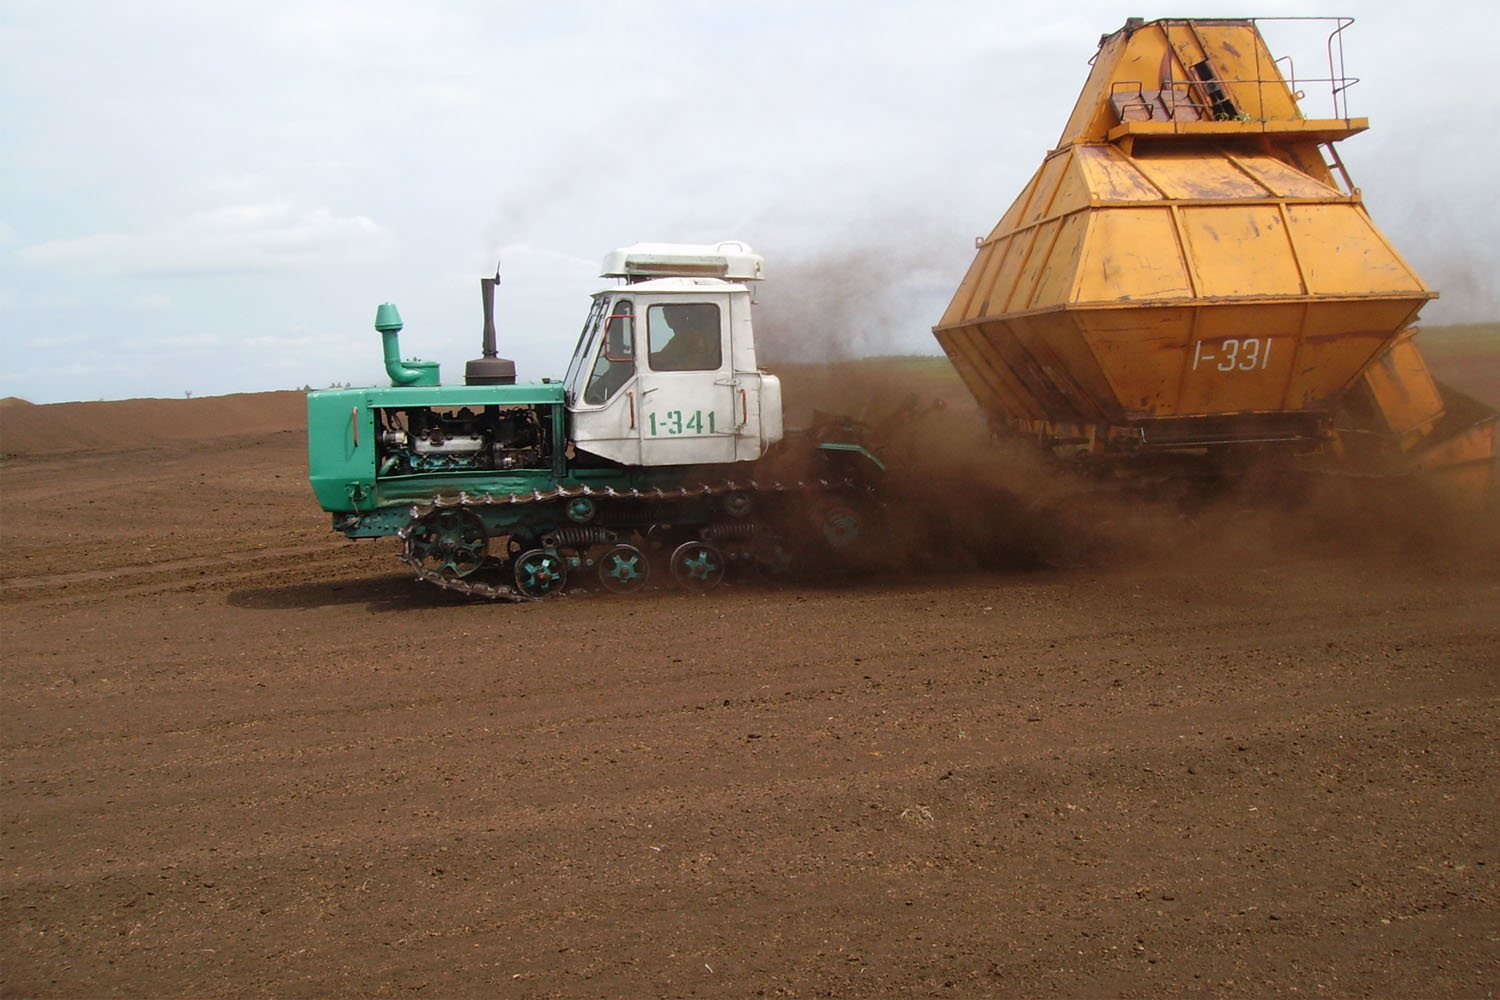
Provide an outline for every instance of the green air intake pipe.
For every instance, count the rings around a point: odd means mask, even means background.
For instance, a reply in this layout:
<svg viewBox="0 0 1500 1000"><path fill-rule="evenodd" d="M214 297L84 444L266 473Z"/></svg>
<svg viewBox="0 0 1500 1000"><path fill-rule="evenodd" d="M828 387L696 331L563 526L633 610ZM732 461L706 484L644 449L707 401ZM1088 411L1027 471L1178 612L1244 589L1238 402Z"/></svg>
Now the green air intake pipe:
<svg viewBox="0 0 1500 1000"><path fill-rule="evenodd" d="M404 325L397 308L393 303L383 303L378 307L375 322L375 329L382 334L384 365L394 386L433 386L440 385L438 362L412 359L407 361L401 361L398 336Z"/></svg>

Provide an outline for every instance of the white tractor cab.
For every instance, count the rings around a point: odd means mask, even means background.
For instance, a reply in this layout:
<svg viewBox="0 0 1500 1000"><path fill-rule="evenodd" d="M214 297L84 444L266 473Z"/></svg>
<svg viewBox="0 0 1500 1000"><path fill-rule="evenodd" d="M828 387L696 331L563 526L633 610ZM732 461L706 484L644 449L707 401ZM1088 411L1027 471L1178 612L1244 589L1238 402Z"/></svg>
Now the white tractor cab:
<svg viewBox="0 0 1500 1000"><path fill-rule="evenodd" d="M759 459L784 434L780 380L758 370L751 319L751 293L745 282L763 279L764 259L741 242L711 244L639 244L614 251L604 259L602 276L623 279L623 285L597 293L564 379L572 442L578 450L629 466L667 466L749 462Z"/></svg>

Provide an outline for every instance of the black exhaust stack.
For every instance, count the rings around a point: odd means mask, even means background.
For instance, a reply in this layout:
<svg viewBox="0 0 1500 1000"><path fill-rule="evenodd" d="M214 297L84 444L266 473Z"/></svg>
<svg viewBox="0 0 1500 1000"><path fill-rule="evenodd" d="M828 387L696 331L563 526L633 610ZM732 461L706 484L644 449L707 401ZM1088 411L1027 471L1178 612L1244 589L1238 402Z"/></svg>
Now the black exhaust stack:
<svg viewBox="0 0 1500 1000"><path fill-rule="evenodd" d="M465 381L469 385L513 385L517 379L514 361L497 357L496 330L494 320L494 298L495 288L500 279L498 266L494 277L480 278L484 318L482 358L467 361Z"/></svg>

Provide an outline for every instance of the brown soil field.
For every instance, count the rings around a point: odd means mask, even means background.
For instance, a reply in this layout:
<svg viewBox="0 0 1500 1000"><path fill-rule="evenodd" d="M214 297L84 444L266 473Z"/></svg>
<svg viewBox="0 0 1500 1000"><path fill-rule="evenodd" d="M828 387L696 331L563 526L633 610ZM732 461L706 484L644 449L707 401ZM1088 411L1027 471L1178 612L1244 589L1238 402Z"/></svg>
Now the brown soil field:
<svg viewBox="0 0 1500 1000"><path fill-rule="evenodd" d="M0 704L0 995L20 997L1160 997L1164 996L1491 997L1500 986L1500 544L1493 522L1456 516L1366 483L1316 490L1292 507L1223 502L1197 509L1076 497L982 449L977 418L949 382L892 453L903 465L901 519L868 572L775 587L735 579L707 596L660 589L623 599L583 587L553 601L508 606L466 601L410 580L389 540L354 543L332 534L309 494L300 394L0 408L3 654Z"/></svg>

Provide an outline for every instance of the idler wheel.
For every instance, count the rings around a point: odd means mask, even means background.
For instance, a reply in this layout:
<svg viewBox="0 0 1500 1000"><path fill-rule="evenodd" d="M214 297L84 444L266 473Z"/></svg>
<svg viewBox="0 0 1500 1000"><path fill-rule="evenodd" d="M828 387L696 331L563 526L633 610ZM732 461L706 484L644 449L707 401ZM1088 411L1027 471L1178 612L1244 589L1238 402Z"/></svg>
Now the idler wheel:
<svg viewBox="0 0 1500 1000"><path fill-rule="evenodd" d="M586 524L592 521L596 512L596 506L593 500L587 497L575 497L568 501L565 508L567 517L572 521L579 524Z"/></svg>
<svg viewBox="0 0 1500 1000"><path fill-rule="evenodd" d="M685 589L703 592L711 589L719 584L724 577L727 561L720 549L708 542L695 540L682 543L674 551L670 560L670 568L674 579Z"/></svg>
<svg viewBox="0 0 1500 1000"><path fill-rule="evenodd" d="M543 549L532 549L517 557L514 563L514 578L518 592L528 598L539 599L560 594L566 582L567 574L566 561L559 554Z"/></svg>
<svg viewBox="0 0 1500 1000"><path fill-rule="evenodd" d="M605 589L614 593L636 593L645 587L650 575L649 561L644 553L633 545L621 543L610 547L598 561L598 576Z"/></svg>
<svg viewBox="0 0 1500 1000"><path fill-rule="evenodd" d="M730 516L736 518L743 518L751 512L753 505L751 497L748 493L741 491L734 491L726 495L723 500L723 507Z"/></svg>

